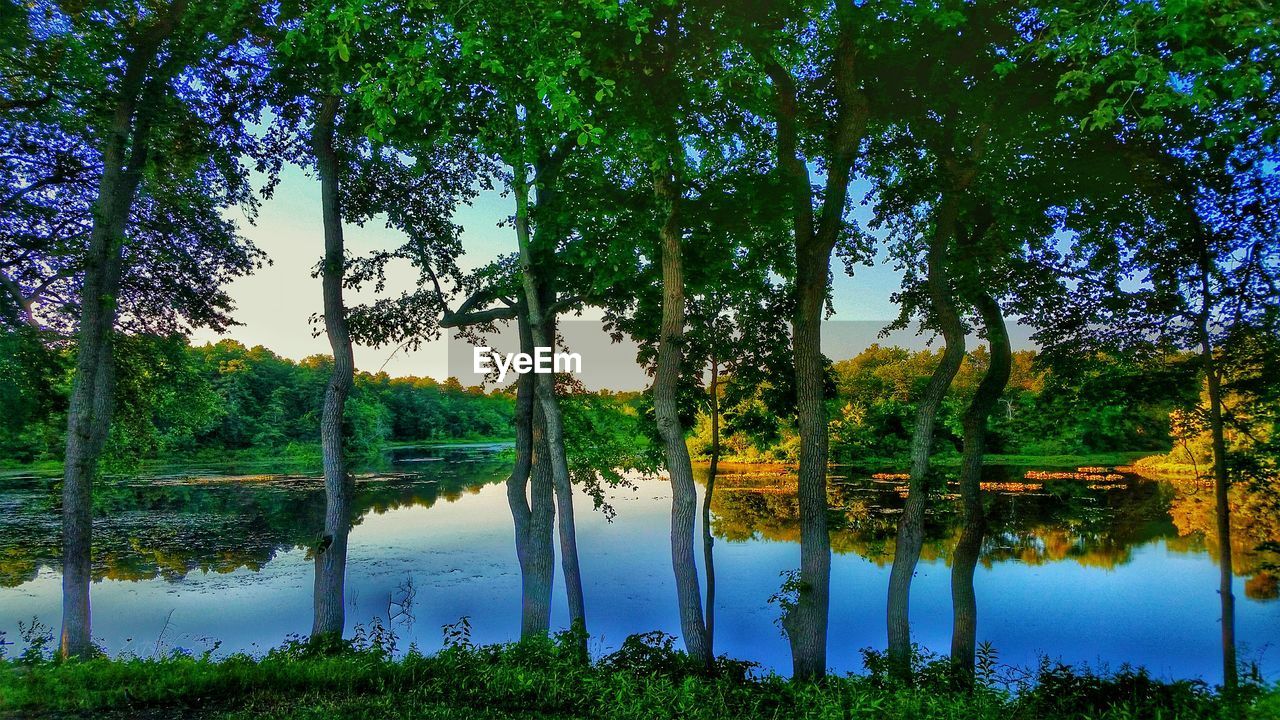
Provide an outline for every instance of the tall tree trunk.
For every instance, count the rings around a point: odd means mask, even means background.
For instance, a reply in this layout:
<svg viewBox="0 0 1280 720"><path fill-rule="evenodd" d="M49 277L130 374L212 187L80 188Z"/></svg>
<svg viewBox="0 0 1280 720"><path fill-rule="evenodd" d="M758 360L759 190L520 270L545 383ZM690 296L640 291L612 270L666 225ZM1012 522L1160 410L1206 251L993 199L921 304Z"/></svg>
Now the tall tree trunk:
<svg viewBox="0 0 1280 720"><path fill-rule="evenodd" d="M506 486L515 528L517 555L521 570L522 594L521 639L546 637L550 626L551 599L554 574L554 554L551 544L551 535L554 518L553 490L547 449L545 415L535 408L535 390L533 377L526 374L518 379L515 417L516 433L516 464ZM522 352L533 353L533 344L524 303L520 303L521 313L518 318Z"/></svg>
<svg viewBox="0 0 1280 720"><path fill-rule="evenodd" d="M654 189L659 202L666 205L666 218L660 230L662 279L662 308L657 363L653 384L653 398L656 423L661 437L672 490L672 502L670 540L682 634L688 654L709 666L711 662L693 544L697 502L692 466L679 413L677 388L681 369L684 339L685 301L678 195L669 168L654 177Z"/></svg>
<svg viewBox="0 0 1280 720"><path fill-rule="evenodd" d="M932 307L939 328L945 340L945 351L918 404L917 417L911 445L911 462L908 497L900 519L887 600L888 658L890 672L900 680L909 681L911 674L911 645L909 623L909 599L910 587L922 546L930 456L937 413L948 389L963 359L965 348L964 330L953 300L949 281L944 267L949 241L954 236L958 210L958 199L954 191L947 191L942 198L927 258L927 280Z"/></svg>
<svg viewBox="0 0 1280 720"><path fill-rule="evenodd" d="M546 419L546 431L559 525L562 564L571 626L580 639L579 652L586 659L586 636L585 606L577 548L571 481L567 465L563 432L563 421L555 390L553 373L534 374L537 401ZM536 347L554 348L554 330L549 327L545 311L529 228L530 224L527 171L522 162L517 162L512 176L517 208L515 225L519 249L520 267L525 300L528 305L531 337Z"/></svg>
<svg viewBox="0 0 1280 720"><path fill-rule="evenodd" d="M771 48L752 47L751 51L761 63L772 84L776 110L776 151L778 167L787 182L791 208L796 266L795 307L792 322L792 342L797 399L797 421L800 443L797 475L801 555L798 592L795 604L781 619L792 649L794 679L817 679L825 675L826 665L831 563L827 516L828 426L824 399L825 369L821 346L821 323L827 292L831 253L844 225L845 201L853 165L865 133L868 110L867 99L858 89L856 66L857 51L851 5L840 6L835 14L839 35L829 68L836 96L835 115L823 138L831 152L827 158L826 179L821 195L821 214L815 218L814 195L807 164L801 156L799 136L800 95L794 75L775 58Z"/></svg>
<svg viewBox="0 0 1280 720"><path fill-rule="evenodd" d="M828 433L824 393L824 363L821 351L821 318L826 296L829 260L829 253L817 253L810 243L798 248L796 289L797 304L792 324L795 367L800 458L798 473L798 500L800 520L801 561L797 602L783 620L792 649L794 677L801 679L819 678L825 674L829 609L830 557L826 490Z"/></svg>
<svg viewBox="0 0 1280 720"><path fill-rule="evenodd" d="M1235 604L1232 586L1233 577L1229 494L1230 486L1222 404L1221 378L1214 352L1214 344L1210 326L1211 310L1210 265L1206 255L1202 255L1200 262L1201 297L1202 305L1199 321L1202 366L1206 377L1214 471L1215 509L1217 533L1219 545L1219 568L1221 615L1221 634L1224 692L1233 699L1238 687L1238 675L1235 633Z"/></svg>
<svg viewBox="0 0 1280 720"><path fill-rule="evenodd" d="M313 147L320 179L325 252L322 270L323 301L326 333L330 343L334 363L323 401L321 424L321 444L325 482L326 506L324 531L314 556L315 565L312 638L341 637L345 627L345 577L352 497L354 489L344 456L344 412L346 400L353 387L354 361L343 298L345 259L341 210L339 203L339 165L334 145L335 127L340 104L339 97L328 95L321 100L313 133Z"/></svg>
<svg viewBox="0 0 1280 720"><path fill-rule="evenodd" d="M718 393L719 389L719 362L714 356L711 363L710 395L711 452L705 491L702 506L703 550L707 589L705 603L705 622L708 653L714 658L715 593L714 538L711 525L711 509L714 493L720 453L720 441L719 430L720 418Z"/></svg>
<svg viewBox="0 0 1280 720"><path fill-rule="evenodd" d="M991 295L980 291L974 294L974 303L982 319L990 349L990 363L972 398L963 418L963 445L960 478L964 525L954 553L951 575L953 610L953 631L951 647L951 662L957 680L962 686L971 687L973 683L976 646L977 610L973 579L986 527L980 487L982 463L985 450L988 420L1009 380L1012 362L1010 341L1000 306Z"/></svg>
<svg viewBox="0 0 1280 720"><path fill-rule="evenodd" d="M147 78L160 47L185 9L185 2L178 1L139 40L127 57L111 125L103 146L103 167L86 255L77 348L77 360L69 409L62 496L63 610L60 652L63 657L87 657L92 651L90 601L92 533L92 485L109 431L114 399L113 334L118 311L118 296L123 273L125 235L143 170L148 161L151 124L167 79L158 75Z"/></svg>

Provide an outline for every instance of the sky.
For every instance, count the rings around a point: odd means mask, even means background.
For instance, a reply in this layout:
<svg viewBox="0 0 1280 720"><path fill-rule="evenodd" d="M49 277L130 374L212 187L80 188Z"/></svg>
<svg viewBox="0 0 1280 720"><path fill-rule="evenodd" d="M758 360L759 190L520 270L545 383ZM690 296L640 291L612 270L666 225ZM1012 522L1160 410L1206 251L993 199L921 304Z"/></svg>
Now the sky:
<svg viewBox="0 0 1280 720"><path fill-rule="evenodd" d="M192 341L198 345L230 337L249 346L262 345L280 355L296 360L310 355L330 353L326 337L314 334L321 328L309 320L322 310L321 281L311 275L323 251L318 182L307 169L288 167L273 197L262 205L255 224L239 216L243 234L268 255L272 262L252 275L235 280L227 290L237 306L233 316L240 324L222 335L203 328L193 332ZM859 266L854 277L847 276L839 260L833 260L835 321L860 321L840 324L845 332L825 333L824 350L834 359L846 358L876 340L876 331L897 314L890 296L901 284L901 273L882 261L871 267ZM454 220L463 227L464 269L480 267L499 255L516 252L514 230L496 225L514 212L514 199L496 190L482 193L472 204L457 207ZM424 344L416 351L356 346L356 369L371 372L384 370L393 376L433 377L441 381L451 374L447 341L443 339ZM375 221L363 227L346 225L345 238L349 253L358 254L399 246L403 236ZM393 295L412 288L417 279L416 271L400 266L389 273L386 293ZM922 347L926 340L906 331L879 342ZM372 293L348 293L348 304L371 299ZM643 384L643 374L637 372L621 385ZM865 222L868 208L855 207L854 215Z"/></svg>

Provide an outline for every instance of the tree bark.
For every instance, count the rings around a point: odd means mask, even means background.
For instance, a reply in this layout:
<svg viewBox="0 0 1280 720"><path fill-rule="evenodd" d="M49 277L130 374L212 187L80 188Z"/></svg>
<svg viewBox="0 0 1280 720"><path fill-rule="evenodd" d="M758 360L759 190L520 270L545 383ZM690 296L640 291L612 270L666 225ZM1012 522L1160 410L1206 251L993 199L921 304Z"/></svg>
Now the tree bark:
<svg viewBox="0 0 1280 720"><path fill-rule="evenodd" d="M568 470L563 433L563 421L555 391L553 374L534 374L537 401L546 419L547 442L559 524L562 570L564 575L571 628L579 638L579 652L586 659L586 636L585 606L577 548L571 481ZM516 227L522 283L530 320L530 333L535 347L554 347L554 333L548 326L529 229L530 224L527 171L522 162L516 162L512 184L516 200Z"/></svg>
<svg viewBox="0 0 1280 720"><path fill-rule="evenodd" d="M704 565L707 586L705 604L706 645L709 653L714 659L715 591L714 539L711 523L711 509L714 493L720 453L720 440L719 431L720 417L718 393L719 389L719 362L714 356L711 363L710 397L711 451L705 491L702 506L702 522Z"/></svg>
<svg viewBox="0 0 1280 720"><path fill-rule="evenodd" d="M1221 615L1221 634L1224 692L1232 698L1239 688L1235 633L1235 601L1232 586L1233 581L1230 506L1229 501L1230 479L1227 464L1227 454L1222 406L1221 378L1215 356L1215 349L1210 327L1211 305L1210 268L1207 256L1203 253L1200 262L1201 297L1202 305L1198 329L1200 337L1202 366L1205 373L1209 405L1208 412L1212 443L1216 526L1219 544L1219 568Z"/></svg>
<svg viewBox="0 0 1280 720"><path fill-rule="evenodd" d="M963 418L963 447L959 485L962 502L964 524L953 559L951 575L953 610L953 632L951 648L951 662L957 682L966 688L973 685L976 647L977 611L973 579L986 527L980 487L982 462L985 449L988 420L1008 384L1012 362L1010 341L1000 306L991 295L978 290L974 295L974 303L982 319L990 349L990 363L972 398Z"/></svg>
<svg viewBox="0 0 1280 720"><path fill-rule="evenodd" d="M844 223L845 204L852 167L865 131L868 109L865 97L857 90L854 38L849 16L849 6L837 13L839 39L830 65L837 97L836 117L823 135L830 152L819 218L814 215L814 192L807 167L799 152L799 95L794 77L766 48L751 48L771 81L776 108L776 156L790 195L796 265L795 306L792 322L792 341L797 399L797 421L800 443L797 475L801 555L798 594L794 605L782 618L793 656L793 678L814 679L825 676L829 614L830 542L827 525L827 491L828 431L824 398L825 366L821 348L821 324L829 277L830 255Z"/></svg>
<svg viewBox="0 0 1280 720"><path fill-rule="evenodd" d="M792 324L796 383L800 461L798 471L798 497L801 545L800 587L794 608L783 620L792 648L794 676L801 679L819 678L825 674L829 609L830 553L827 513L826 483L828 439L824 391L824 364L821 349L821 317L826 295L829 255L818 258L810 247L799 251L796 289L798 302Z"/></svg>
<svg viewBox="0 0 1280 720"><path fill-rule="evenodd" d="M185 10L185 1L179 0L141 36L126 58L110 128L103 145L103 167L86 254L76 366L69 409L62 496L63 614L59 653L65 658L86 657L92 653L90 598L92 537L92 484L97 475L99 458L109 434L114 398L113 336L124 264L125 234L150 148L150 132L155 110L168 79L157 74L148 78L160 48Z"/></svg>
<svg viewBox="0 0 1280 720"><path fill-rule="evenodd" d="M950 285L944 266L949 241L954 236L958 210L958 199L954 190L943 193L927 258L927 281L933 310L945 343L943 355L919 402L911 449L911 463L908 496L899 524L893 565L891 570L887 602L888 658L890 673L899 680L909 681L911 674L911 645L909 623L909 598L910 586L922 547L929 464L937 413L963 358L965 350L964 330L953 300Z"/></svg>
<svg viewBox="0 0 1280 720"><path fill-rule="evenodd" d="M547 636L550 626L551 600L554 573L554 554L551 544L551 534L554 521L553 490L546 441L545 415L535 407L535 390L533 378L526 374L518 379L515 417L516 431L516 464L506 486L515 528L517 555L521 569L522 591L521 640ZM522 352L531 353L534 347L523 302L518 318Z"/></svg>
<svg viewBox="0 0 1280 720"><path fill-rule="evenodd" d="M666 206L666 218L660 230L662 281L662 304L657 363L653 384L653 396L655 417L663 448L672 491L670 543L682 634L688 654L709 666L711 662L693 544L697 499L691 461L685 439L685 430L680 420L677 393L683 355L685 303L681 234L679 224L679 195L668 167L654 177L654 190L659 202Z"/></svg>
<svg viewBox="0 0 1280 720"><path fill-rule="evenodd" d="M323 534L314 554L315 565L312 639L342 637L345 627L345 575L353 486L344 455L344 413L346 400L353 388L354 360L343 298L345 259L341 209L339 202L339 165L334 144L336 120L340 105L339 97L328 95L321 99L312 139L321 188L325 254L322 269L323 298L326 333L330 343L334 363L323 401L321 424L321 441L326 497L326 508Z"/></svg>

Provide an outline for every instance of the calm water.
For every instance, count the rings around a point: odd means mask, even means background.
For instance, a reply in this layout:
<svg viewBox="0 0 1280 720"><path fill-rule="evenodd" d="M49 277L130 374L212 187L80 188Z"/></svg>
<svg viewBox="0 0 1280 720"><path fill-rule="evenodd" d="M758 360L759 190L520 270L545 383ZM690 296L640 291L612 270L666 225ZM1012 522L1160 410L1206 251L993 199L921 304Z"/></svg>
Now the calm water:
<svg viewBox="0 0 1280 720"><path fill-rule="evenodd" d="M1063 479L1019 487L1024 469L992 468L987 499L992 524L976 574L980 642L991 642L1003 663L1030 667L1041 656L1097 666L1143 665L1159 676L1218 678L1218 598L1210 491L1129 477L1102 483ZM324 510L320 481L301 477L250 480L190 472L179 476L101 484L98 490L93 597L94 637L110 651L146 655L181 648L199 652L221 640L219 652L262 650L309 630L312 570L307 551ZM402 647L438 648L442 625L469 615L475 642L504 642L518 637L520 596L511 520L502 483L510 462L493 446L401 452L387 472L361 478L349 558L349 624L384 618L411 594L412 622L396 621ZM789 672L788 645L775 624L779 609L767 602L798 558L794 481L781 472L722 472L712 507L717 589L716 651ZM661 480L640 480L608 497L617 515L612 523L580 496L577 519L590 630L598 653L614 648L629 634L657 629L676 634L679 630L668 545L669 485ZM885 601L900 483L852 474L833 478L829 495L834 509L830 663L838 670L860 671L860 647L883 648ZM48 479L0 480L0 629L17 641L19 622L35 617L56 628L59 614L57 489ZM1280 540L1280 520L1264 503L1243 503L1236 522L1246 528L1237 540L1238 630L1244 656L1259 663L1266 678L1280 678L1280 610L1273 574L1277 555L1252 551L1260 542ZM912 593L913 634L921 645L945 653L950 641L949 556L959 529L952 499L941 489L929 515L929 535ZM557 587L553 624L566 626L562 589Z"/></svg>

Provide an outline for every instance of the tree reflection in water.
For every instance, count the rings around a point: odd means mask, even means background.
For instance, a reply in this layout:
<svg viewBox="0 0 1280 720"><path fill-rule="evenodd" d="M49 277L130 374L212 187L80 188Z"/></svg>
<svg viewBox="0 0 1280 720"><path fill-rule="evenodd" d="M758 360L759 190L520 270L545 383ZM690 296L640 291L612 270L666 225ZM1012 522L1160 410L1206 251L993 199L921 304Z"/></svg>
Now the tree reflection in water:
<svg viewBox="0 0 1280 720"><path fill-rule="evenodd" d="M1173 552L1208 552L1216 557L1212 495L1185 482L1152 480L1126 474L1121 481L1092 484L1073 479L1020 485L1026 468L991 466L984 468L984 485L1005 488L985 491L986 531L976 559L984 568L1007 562L1035 565L1068 561L1109 570L1127 564L1138 547L1161 541ZM799 530L794 478L780 469L720 473L712 506L712 529L716 537L731 541L759 538L797 543ZM831 477L828 488L833 551L842 554L856 554L884 567L893 561L896 518L903 506L899 480L858 477ZM1280 562L1280 501L1240 485L1232 489L1233 512L1243 519L1233 533L1236 575L1247 577L1250 598L1276 599L1276 569ZM951 562L964 528L957 495L951 486L930 495L922 560Z"/></svg>
<svg viewBox="0 0 1280 720"><path fill-rule="evenodd" d="M231 572L238 569L258 570L280 553L309 546L325 506L321 479L292 476L234 482L227 478L166 478L102 483L95 495L94 579L178 581L192 571ZM1212 495L1189 481L1154 481L1126 475L1123 481L1094 487L1076 480L1046 481L1036 490L985 492L988 526L975 562L986 569L1003 562L1036 565L1064 562L1109 569L1125 565L1138 547L1161 541L1172 552L1217 554ZM392 471L358 477L354 528L369 514L410 506L429 507L442 500L451 502L505 480L510 471L509 458L490 453L430 458L423 463L392 464ZM733 542L754 538L797 543L799 534L794 478L786 470L728 468L718 476L710 513L714 539ZM0 587L14 587L34 579L41 568L59 569L60 550L56 484L48 479L8 480L0 499ZM895 480L877 481L861 475L831 478L828 491L833 551L842 554L855 554L885 568L892 560L896 516L903 503ZM1245 578L1246 595L1255 600L1275 600L1280 559L1280 502L1240 485L1232 489L1233 512L1239 518L1233 538L1235 574ZM922 561L953 563L963 526L952 488L930 494ZM986 481L1015 487L1025 469L988 467Z"/></svg>
<svg viewBox="0 0 1280 720"><path fill-rule="evenodd" d="M177 582L193 571L228 573L241 568L257 571L281 552L306 547L309 560L314 552L314 529L324 521L325 501L322 478L301 476L240 476L179 476L99 483L94 498L93 580L146 580L158 577ZM365 515L411 506L429 507L440 501L453 502L484 487L505 480L511 463L491 451L449 450L403 464L392 462L392 472L357 475L352 524L357 529ZM51 479L9 479L0 500L0 587L15 587L34 579L42 567L59 570L61 553L56 490Z"/></svg>

